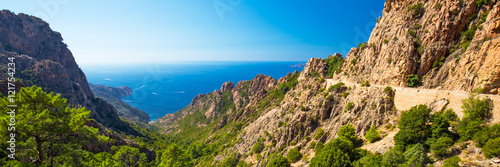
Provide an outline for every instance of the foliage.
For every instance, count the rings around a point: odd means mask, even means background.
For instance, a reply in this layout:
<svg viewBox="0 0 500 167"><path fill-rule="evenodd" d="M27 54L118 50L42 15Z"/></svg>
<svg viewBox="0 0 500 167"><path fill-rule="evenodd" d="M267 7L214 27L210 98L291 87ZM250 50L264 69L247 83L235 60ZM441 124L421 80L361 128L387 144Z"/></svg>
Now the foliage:
<svg viewBox="0 0 500 167"><path fill-rule="evenodd" d="M370 154L368 155L363 157L354 163L354 166L359 167L378 167L382 166L382 155L378 154Z"/></svg>
<svg viewBox="0 0 500 167"><path fill-rule="evenodd" d="M435 139L437 139L443 136L449 137L453 137L453 135L449 128L451 125L450 123L458 120L458 116L450 109L443 112L442 111L434 113L432 116L431 120L432 124L430 128L431 130L431 137Z"/></svg>
<svg viewBox="0 0 500 167"><path fill-rule="evenodd" d="M370 84L368 80L367 80L361 83L362 88L363 87L370 87Z"/></svg>
<svg viewBox="0 0 500 167"><path fill-rule="evenodd" d="M486 126L484 127L474 135L472 139L473 139L478 147L482 147L489 141L487 140L494 139L500 137L500 124L496 124L490 127Z"/></svg>
<svg viewBox="0 0 500 167"><path fill-rule="evenodd" d="M300 107L301 111L306 111L306 110L305 106L302 106Z"/></svg>
<svg viewBox="0 0 500 167"><path fill-rule="evenodd" d="M398 126L400 130L394 137L396 144L404 146L409 145L407 144L423 143L427 137L429 133L429 126L427 123L430 118L430 114L431 110L425 105L413 106L410 110L403 112L400 118L399 124Z"/></svg>
<svg viewBox="0 0 500 167"><path fill-rule="evenodd" d="M414 87L418 85L420 83L418 75L410 75L409 77L408 75L407 82L409 87Z"/></svg>
<svg viewBox="0 0 500 167"><path fill-rule="evenodd" d="M388 86L387 85L384 89L384 93L389 94L391 94L393 91L392 87Z"/></svg>
<svg viewBox="0 0 500 167"><path fill-rule="evenodd" d="M333 76L334 73L338 73L337 74L341 72L341 69L344 62L344 59L342 57L332 56L332 58L328 58L324 60L326 62L328 70L327 76Z"/></svg>
<svg viewBox="0 0 500 167"><path fill-rule="evenodd" d="M302 158L302 155L299 150L298 148L292 148L294 149L290 149L287 155L287 159L291 162L292 162L292 163L297 161L300 160L301 156Z"/></svg>
<svg viewBox="0 0 500 167"><path fill-rule="evenodd" d="M330 91L338 92L342 89L341 88L345 86L346 85L342 82L340 82L331 86L330 87L328 90L328 91L332 92Z"/></svg>
<svg viewBox="0 0 500 167"><path fill-rule="evenodd" d="M350 93L348 92L343 92L342 95L345 99L346 98L348 97Z"/></svg>
<svg viewBox="0 0 500 167"><path fill-rule="evenodd" d="M353 152L354 148L352 142L344 139L338 138L336 138L327 144L322 148L321 152L311 159L311 162L309 166L314 167L320 167L327 166L332 167L351 166L353 158L355 153Z"/></svg>
<svg viewBox="0 0 500 167"><path fill-rule="evenodd" d="M350 110L354 108L354 103L353 102L349 102L346 106L345 109L346 111Z"/></svg>
<svg viewBox="0 0 500 167"><path fill-rule="evenodd" d="M315 150L315 154L318 155L320 153L324 146L323 142L319 141L316 145Z"/></svg>
<svg viewBox="0 0 500 167"><path fill-rule="evenodd" d="M357 141L356 130L352 125L348 124L342 126L338 132L337 135L338 133L339 138L348 140L352 142L352 143L356 143Z"/></svg>
<svg viewBox="0 0 500 167"><path fill-rule="evenodd" d="M236 158L232 156L228 156L230 157L226 157L222 162L220 166L223 167L233 167L238 165L238 162Z"/></svg>
<svg viewBox="0 0 500 167"><path fill-rule="evenodd" d="M418 4L413 5L409 7L408 6L408 11L411 11L411 15L416 18L422 16L422 13L423 15L425 9L424 8L422 3L418 3Z"/></svg>
<svg viewBox="0 0 500 167"><path fill-rule="evenodd" d="M439 59L434 61L432 67L433 68L437 67L441 67L444 63L445 57L443 57L439 58Z"/></svg>
<svg viewBox="0 0 500 167"><path fill-rule="evenodd" d="M404 155L406 161L405 165L409 166L413 166L420 165L427 163L429 160L426 153L425 149L422 144L418 143L410 149L405 152Z"/></svg>
<svg viewBox="0 0 500 167"><path fill-rule="evenodd" d="M465 99L461 102L463 103L462 108L464 113L466 117L477 118L484 120L490 118L492 115L491 111L493 107L492 104L491 100L489 98L485 98L481 99L480 98L473 95L467 99Z"/></svg>
<svg viewBox="0 0 500 167"><path fill-rule="evenodd" d="M480 6L486 5L492 2L490 1L492 0L480 0L476 1L476 3L477 7L482 7Z"/></svg>
<svg viewBox="0 0 500 167"><path fill-rule="evenodd" d="M385 153L382 157L382 163L384 166L397 167L399 163L400 164L404 163L404 157L403 153L399 150L395 148L392 148L392 149Z"/></svg>
<svg viewBox="0 0 500 167"><path fill-rule="evenodd" d="M488 158L496 157L500 156L500 137L497 137L497 138L489 140L485 145L483 148L484 155Z"/></svg>
<svg viewBox="0 0 500 167"><path fill-rule="evenodd" d="M295 88L298 83L298 81L299 73L295 73L290 77L287 78L286 82L280 83L277 87L276 89L270 90L268 96L267 95L267 100L275 100L273 101L278 102L282 101L286 93L294 88ZM265 101L263 104L263 105L267 105Z"/></svg>
<svg viewBox="0 0 500 167"><path fill-rule="evenodd" d="M322 128L319 128L318 131L314 137L315 140L318 140L322 135L323 137L324 131Z"/></svg>
<svg viewBox="0 0 500 167"><path fill-rule="evenodd" d="M191 161L190 156L187 155L180 147L175 144L172 144L170 147L163 151L162 155L161 156L161 161L158 166L163 167L177 167L194 166L189 162Z"/></svg>
<svg viewBox="0 0 500 167"><path fill-rule="evenodd" d="M454 156L450 158L449 158L446 160L445 161L442 167L459 167L458 163L462 161L461 160L459 157L455 156Z"/></svg>
<svg viewBox="0 0 500 167"><path fill-rule="evenodd" d="M366 42L362 43L360 43L358 44L358 48L361 50L367 46L369 44Z"/></svg>
<svg viewBox="0 0 500 167"><path fill-rule="evenodd" d="M258 140L256 144L252 147L252 152L255 153L261 153L263 151L264 147L265 147L263 142L263 138L262 138Z"/></svg>
<svg viewBox="0 0 500 167"><path fill-rule="evenodd" d="M408 30L408 35L413 36L411 37L416 37L416 32L413 30Z"/></svg>
<svg viewBox="0 0 500 167"><path fill-rule="evenodd" d="M115 162L119 163L115 165L122 166L146 166L147 162L147 159L145 154L144 153L140 153L139 149L133 147L127 146L121 146L117 152L112 156L112 158Z"/></svg>
<svg viewBox="0 0 500 167"><path fill-rule="evenodd" d="M465 141L471 139L476 133L477 132L481 130L481 125L484 121L478 118L465 117L458 123L457 128L457 132L460 136L460 140L463 141Z"/></svg>
<svg viewBox="0 0 500 167"><path fill-rule="evenodd" d="M448 153L448 148L453 145L453 139L449 137L443 136L438 139L430 145L430 149L434 155L435 156L439 158L441 158L447 155Z"/></svg>
<svg viewBox="0 0 500 167"><path fill-rule="evenodd" d="M373 142L377 141L381 139L381 137L375 126L371 126L371 127L365 135L365 138L371 143L375 143Z"/></svg>
<svg viewBox="0 0 500 167"><path fill-rule="evenodd" d="M274 157L268 162L267 167L288 167L290 166L290 162L284 157L282 155L278 155Z"/></svg>
<svg viewBox="0 0 500 167"><path fill-rule="evenodd" d="M18 145L20 150L25 150L23 154L16 154L17 159L27 159L33 158L36 164L41 165L47 158L51 159L55 156L50 149L55 143L65 143L76 142L75 138L91 138L97 136L97 129L84 126L91 112L83 108L76 109L68 107L67 100L58 95L43 92L41 88L33 86L28 88L21 88L20 92L16 94L15 98L17 106L16 113L16 124L15 129L17 133L16 137L19 141ZM10 103L8 97L4 97L0 99L2 111L10 111L7 107ZM6 114L0 117L0 123L3 127L7 127L10 122L10 116ZM0 134L8 134L7 128L1 128ZM8 135L1 135L2 140L7 141Z"/></svg>

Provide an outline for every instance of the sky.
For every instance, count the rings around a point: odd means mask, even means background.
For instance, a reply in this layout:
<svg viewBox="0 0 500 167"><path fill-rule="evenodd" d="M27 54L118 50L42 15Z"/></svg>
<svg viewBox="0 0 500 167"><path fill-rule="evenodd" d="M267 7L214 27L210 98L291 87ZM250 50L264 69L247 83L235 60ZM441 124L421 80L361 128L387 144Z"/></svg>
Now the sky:
<svg viewBox="0 0 500 167"><path fill-rule="evenodd" d="M326 57L338 52L345 56L352 47L356 47L359 42L367 41L375 24L377 18L381 16L385 0L346 1L324 0L309 1L301 0L276 1L264 0L150 0L146 1L104 0L87 0L83 1L71 0L0 0L1 7L16 13L24 13L39 17L48 22L52 29L61 33L66 43L79 64L140 63L163 63L185 61L306 61L312 57Z"/></svg>

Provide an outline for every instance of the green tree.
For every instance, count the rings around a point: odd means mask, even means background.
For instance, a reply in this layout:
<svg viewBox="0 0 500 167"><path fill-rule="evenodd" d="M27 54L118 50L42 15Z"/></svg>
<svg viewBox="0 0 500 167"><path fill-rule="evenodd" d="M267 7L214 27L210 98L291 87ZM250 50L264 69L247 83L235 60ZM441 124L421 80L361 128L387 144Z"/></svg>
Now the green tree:
<svg viewBox="0 0 500 167"><path fill-rule="evenodd" d="M397 167L399 163L400 164L401 164L405 162L404 160L404 156L402 152L398 149L396 148L392 148L392 149L385 153L382 158L382 163L384 166L393 167Z"/></svg>
<svg viewBox="0 0 500 167"><path fill-rule="evenodd" d="M188 155L186 155L184 151L176 144L172 144L170 147L163 151L163 152L161 156L161 161L158 166L163 167L183 167L192 166L191 161L191 160Z"/></svg>
<svg viewBox="0 0 500 167"><path fill-rule="evenodd" d="M493 139L500 137L500 124L496 124L490 127L486 126L482 128L482 130L476 133L473 137L473 139L478 147L483 147L486 143L488 140Z"/></svg>
<svg viewBox="0 0 500 167"><path fill-rule="evenodd" d="M299 150L298 148L292 148L294 149L290 149L287 155L288 160L290 160L290 162L295 162L299 160L301 160L299 159L303 156L302 155Z"/></svg>
<svg viewBox="0 0 500 167"><path fill-rule="evenodd" d="M355 162L354 166L359 167L381 167L382 165L382 155L378 154L370 154L368 155L363 157L357 161Z"/></svg>
<svg viewBox="0 0 500 167"><path fill-rule="evenodd" d="M321 152L313 157L310 164L311 167L321 167L325 166L332 167L338 167L351 166L352 164L352 157L354 157L355 156L354 147L353 143L351 141L341 138L336 138L330 142L325 145L321 150Z"/></svg>
<svg viewBox="0 0 500 167"><path fill-rule="evenodd" d="M465 99L461 102L463 103L462 107L464 114L465 112L465 117L478 118L482 119L483 120L490 118L492 115L491 111L493 107L492 104L491 99L487 98L480 99L480 98L475 95L473 95L467 99Z"/></svg>
<svg viewBox="0 0 500 167"><path fill-rule="evenodd" d="M371 143L372 143L379 140L381 137L375 126L371 126L371 127L365 135L365 138Z"/></svg>
<svg viewBox="0 0 500 167"><path fill-rule="evenodd" d="M460 167L458 163L462 161L461 160L459 157L454 156L446 160L445 161L442 167Z"/></svg>
<svg viewBox="0 0 500 167"><path fill-rule="evenodd" d="M500 156L500 137L497 138L493 139L492 139L487 142L483 148L484 153L487 158L490 158Z"/></svg>
<svg viewBox="0 0 500 167"><path fill-rule="evenodd" d="M291 165L289 161L284 157L282 155L278 155L274 157L268 162L267 167L289 167Z"/></svg>
<svg viewBox="0 0 500 167"><path fill-rule="evenodd" d="M484 121L479 118L465 117L458 123L457 128L457 133L459 134L461 142L462 141L466 141L472 138L476 133L477 132L481 131L481 125Z"/></svg>
<svg viewBox="0 0 500 167"><path fill-rule="evenodd" d="M407 160L405 164L405 166L424 166L422 165L428 162L427 152L425 150L425 149L422 144L418 143L410 149L405 152L404 155L405 159Z"/></svg>
<svg viewBox="0 0 500 167"><path fill-rule="evenodd" d="M222 163L221 166L222 167L233 167L237 165L238 164L238 160L233 156L228 156L230 157L225 158Z"/></svg>
<svg viewBox="0 0 500 167"><path fill-rule="evenodd" d="M420 143L424 143L426 138L428 137L429 131L429 127L428 123L430 116L431 109L430 109L425 105L413 106L410 110L403 112L400 118L399 125L400 131L395 135L394 139L396 144L404 146L411 144Z"/></svg>
<svg viewBox="0 0 500 167"><path fill-rule="evenodd" d="M431 137L435 139L437 139L443 136L450 137L454 136L450 130L449 132L450 122L455 121L459 118L458 117L453 111L454 110L449 109L444 112L437 112L433 115L432 116L431 120L432 124L430 128L431 130Z"/></svg>
<svg viewBox="0 0 500 167"><path fill-rule="evenodd" d="M110 167L115 166L119 163L112 159L112 155L107 152L101 152L99 153L94 155L92 159L89 163L90 166L101 167Z"/></svg>
<svg viewBox="0 0 500 167"><path fill-rule="evenodd" d="M448 154L448 148L453 145L453 139L449 137L443 136L438 139L430 145L430 149L434 155L435 156L439 158L441 158Z"/></svg>
<svg viewBox="0 0 500 167"><path fill-rule="evenodd" d="M252 151L254 153L258 153L262 152L264 148L263 139L264 138L260 138L257 143L253 146Z"/></svg>
<svg viewBox="0 0 500 167"><path fill-rule="evenodd" d="M343 126L342 126L339 131L338 134L339 138L343 138L348 140L354 143L358 142L357 141L356 130L352 125L348 124L347 124Z"/></svg>
<svg viewBox="0 0 500 167"><path fill-rule="evenodd" d="M314 139L317 140L322 136L323 136L324 132L325 131L321 128L319 128L318 131L315 136Z"/></svg>
<svg viewBox="0 0 500 167"><path fill-rule="evenodd" d="M117 162L119 166L136 167L142 167L147 165L147 159L145 153L141 153L138 148L131 147L126 145L121 147L116 151L112 157L113 160Z"/></svg>
<svg viewBox="0 0 500 167"><path fill-rule="evenodd" d="M20 92L16 95L15 100L17 105L16 114L16 131L19 136L15 136L19 139L18 145L25 148L17 148L23 150L25 157L20 157L16 158L28 160L31 156L33 163L40 165L48 158L52 162L53 154L46 154L48 148L52 148L55 143L66 143L72 141L77 137L81 137L85 135L93 136L97 134L97 129L84 126L91 112L83 108L72 108L68 107L67 100L58 95L43 92L41 88L33 86L28 88L21 88ZM0 98L0 107L2 111L8 111L7 105L11 103L7 97ZM10 115L3 115L0 119L0 124L4 127L10 122ZM0 128L0 134L8 134L7 128L4 128ZM1 135L5 142L7 136Z"/></svg>

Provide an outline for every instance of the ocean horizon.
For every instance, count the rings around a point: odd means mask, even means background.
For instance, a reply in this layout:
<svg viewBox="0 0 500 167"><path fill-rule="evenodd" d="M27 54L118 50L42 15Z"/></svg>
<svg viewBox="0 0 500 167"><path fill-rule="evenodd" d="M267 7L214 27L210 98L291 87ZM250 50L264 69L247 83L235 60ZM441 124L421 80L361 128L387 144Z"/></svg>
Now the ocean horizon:
<svg viewBox="0 0 500 167"><path fill-rule="evenodd" d="M303 67L291 67L305 62L293 62L189 62L154 64L136 64L114 65L99 64L89 65L80 65L86 76L89 83L105 85L115 87L127 86L133 89L133 95L122 98L121 100L130 105L144 111L150 115L151 122L167 114L176 112L191 103L193 97L199 94L206 94L215 90L219 90L223 83L230 81L236 85L239 81L250 80L260 73L278 79L296 71L300 72Z"/></svg>

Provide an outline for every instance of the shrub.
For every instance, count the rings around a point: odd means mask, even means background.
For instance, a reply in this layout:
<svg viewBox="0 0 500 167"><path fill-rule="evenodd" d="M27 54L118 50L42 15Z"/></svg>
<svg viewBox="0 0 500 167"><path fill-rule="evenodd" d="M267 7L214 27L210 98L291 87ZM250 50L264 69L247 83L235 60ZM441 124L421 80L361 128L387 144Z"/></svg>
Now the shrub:
<svg viewBox="0 0 500 167"><path fill-rule="evenodd" d="M381 137L375 126L371 126L371 127L366 134L365 137L370 143L372 143L381 139Z"/></svg>
<svg viewBox="0 0 500 167"><path fill-rule="evenodd" d="M361 83L362 88L363 87L369 87L370 85L369 81L367 80Z"/></svg>
<svg viewBox="0 0 500 167"><path fill-rule="evenodd" d="M316 146L316 142L314 141L312 141L309 146L309 148L314 149Z"/></svg>
<svg viewBox="0 0 500 167"><path fill-rule="evenodd" d="M409 77L408 75L407 82L409 87L414 87L418 85L420 81L419 82L419 78L418 75L410 75Z"/></svg>
<svg viewBox="0 0 500 167"><path fill-rule="evenodd" d="M332 58L329 58L325 59L325 60L328 70L327 76L333 76L334 73L338 73L337 74L341 72L341 69L344 62L344 59L342 57L332 56Z"/></svg>
<svg viewBox="0 0 500 167"><path fill-rule="evenodd" d="M453 139L449 137L442 137L438 139L430 145L430 149L434 155L435 156L438 158L441 158L447 155L448 153L448 148L453 145Z"/></svg>
<svg viewBox="0 0 500 167"><path fill-rule="evenodd" d="M476 3L477 7L480 7L487 4L491 3L491 0L478 0Z"/></svg>
<svg viewBox="0 0 500 167"><path fill-rule="evenodd" d="M343 92L342 94L344 95L342 95L344 98L349 97L347 96L351 93L347 92Z"/></svg>
<svg viewBox="0 0 500 167"><path fill-rule="evenodd" d="M491 112L492 108L492 103L490 99L486 98L480 99L481 98L474 96L472 96L467 99L465 99L461 102L463 103L462 108L464 113L466 117L477 118L484 120L490 118L492 114Z"/></svg>
<svg viewBox="0 0 500 167"><path fill-rule="evenodd" d="M408 30L408 34L413 37L416 37L416 32L412 30Z"/></svg>
<svg viewBox="0 0 500 167"><path fill-rule="evenodd" d="M253 146L252 151L254 153L261 153L263 151L264 147L263 140L261 139L263 138L259 139L257 143Z"/></svg>
<svg viewBox="0 0 500 167"><path fill-rule="evenodd" d="M366 42L362 43L360 43L358 44L358 48L361 50L367 46L369 44Z"/></svg>
<svg viewBox="0 0 500 167"><path fill-rule="evenodd" d="M460 167L458 163L462 161L461 160L459 157L454 156L446 160L445 161L442 167Z"/></svg>
<svg viewBox="0 0 500 167"><path fill-rule="evenodd" d="M446 57L442 57L439 59L434 61L432 67L433 68L437 67L441 67L443 65L445 58Z"/></svg>
<svg viewBox="0 0 500 167"><path fill-rule="evenodd" d="M387 44L389 41L390 40L385 39L384 38L383 43Z"/></svg>
<svg viewBox="0 0 500 167"><path fill-rule="evenodd" d="M460 136L460 140L462 141L466 141L472 138L476 133L477 132L481 130L481 124L484 122L478 118L475 118L465 117L458 123L457 128L457 132Z"/></svg>
<svg viewBox="0 0 500 167"><path fill-rule="evenodd" d="M284 157L282 155L278 155L274 157L268 162L267 167L288 167L290 166L290 162Z"/></svg>
<svg viewBox="0 0 500 167"><path fill-rule="evenodd" d="M486 126L487 127L482 128L482 130L478 132L474 135L473 139L478 147L482 147L489 141L487 140L494 139L500 137L500 124L496 124L490 127Z"/></svg>
<svg viewBox="0 0 500 167"><path fill-rule="evenodd" d="M321 128L320 127L314 138L316 140L317 140L321 137L323 136L324 132L325 131Z"/></svg>
<svg viewBox="0 0 500 167"><path fill-rule="evenodd" d="M417 30L423 27L421 26L423 25L418 24L415 24L413 28Z"/></svg>
<svg viewBox="0 0 500 167"><path fill-rule="evenodd" d="M432 114L431 123L432 121L431 130L431 137L435 139L437 139L443 136L452 137L453 135L451 131L449 131L450 123L450 122L458 120L458 116L453 112L454 111L450 109L443 112L436 112L433 116Z"/></svg>
<svg viewBox="0 0 500 167"><path fill-rule="evenodd" d="M395 135L394 139L397 145L405 146L409 144L413 144L425 141L429 133L429 129L428 122L430 115L431 110L425 105L413 106L410 110L403 112L400 118L399 125L400 131Z"/></svg>
<svg viewBox="0 0 500 167"><path fill-rule="evenodd" d="M340 138L346 139L354 143L356 142L357 138L356 134L356 130L352 125L348 124L342 126L338 132L339 139Z"/></svg>
<svg viewBox="0 0 500 167"><path fill-rule="evenodd" d="M349 102L346 106L345 108L346 110L350 110L354 108L354 103L353 102Z"/></svg>
<svg viewBox="0 0 500 167"><path fill-rule="evenodd" d="M344 139L337 138L326 144L324 148L322 148L321 152L313 157L310 164L311 167L336 166L351 166L352 162L352 160L350 160L354 158L354 148L353 143L349 141Z"/></svg>
<svg viewBox="0 0 500 167"><path fill-rule="evenodd" d="M301 111L305 111L306 110L305 106L302 106L300 107Z"/></svg>
<svg viewBox="0 0 500 167"><path fill-rule="evenodd" d="M336 84L331 86L329 86L331 87L327 90L331 92L332 91L339 92L341 89L345 84L342 82L340 82Z"/></svg>
<svg viewBox="0 0 500 167"><path fill-rule="evenodd" d="M298 149L299 148L294 148L290 150L289 151L287 155L287 159L291 162L292 162L292 163L297 161L300 160L301 156L302 158L302 155Z"/></svg>
<svg viewBox="0 0 500 167"><path fill-rule="evenodd" d="M382 166L382 155L378 154L370 154L368 155L363 157L357 161L354 165L355 166L372 167L378 167Z"/></svg>
<svg viewBox="0 0 500 167"><path fill-rule="evenodd" d="M388 86L386 86L384 90L384 93L389 94L391 94L393 91L392 87Z"/></svg>
<svg viewBox="0 0 500 167"><path fill-rule="evenodd" d="M385 166L397 166L397 164L401 164L404 163L404 157L402 152L395 148L392 148L392 149L385 153L382 158L382 164Z"/></svg>
<svg viewBox="0 0 500 167"><path fill-rule="evenodd" d="M422 144L418 143L410 149L405 152L404 155L404 156L407 161L405 164L405 166L415 166L427 163L429 160L426 153L425 149Z"/></svg>
<svg viewBox="0 0 500 167"><path fill-rule="evenodd" d="M422 3L418 3L418 4L413 5L409 7L408 6L408 11L411 11L411 15L416 18L416 17L420 17L424 12L424 8Z"/></svg>
<svg viewBox="0 0 500 167"><path fill-rule="evenodd" d="M500 137L498 138L492 139L487 142L483 148L483 151L486 157L489 158L500 156Z"/></svg>
<svg viewBox="0 0 500 167"><path fill-rule="evenodd" d="M321 151L324 146L323 142L319 141L316 145L315 150L315 155L318 155Z"/></svg>
<svg viewBox="0 0 500 167"><path fill-rule="evenodd" d="M230 156L230 157L225 158L222 163L221 166L222 167L233 167L237 165L238 163L238 162L235 157Z"/></svg>

